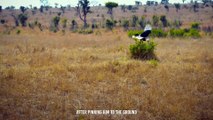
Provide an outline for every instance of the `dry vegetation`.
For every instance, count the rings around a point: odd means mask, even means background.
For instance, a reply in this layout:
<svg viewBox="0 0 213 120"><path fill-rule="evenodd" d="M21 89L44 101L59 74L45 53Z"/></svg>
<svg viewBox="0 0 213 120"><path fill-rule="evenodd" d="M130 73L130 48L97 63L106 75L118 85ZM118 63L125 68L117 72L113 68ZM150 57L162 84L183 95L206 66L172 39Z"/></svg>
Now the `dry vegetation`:
<svg viewBox="0 0 213 120"><path fill-rule="evenodd" d="M0 35L0 110L0 119L102 119L161 119L182 119L191 120L198 119L202 120L213 119L213 73L213 43L212 38L206 37L198 39L172 39L168 38L158 39L154 39L158 44L156 52L159 61L144 61L131 59L129 53L129 45L135 42L121 30L117 29L107 33L104 29L89 35L82 35L75 33L68 33L62 36L61 33L40 32L36 31L25 30L19 35L12 33L9 35ZM139 113L136 115L75 115L77 109L136 109Z"/></svg>

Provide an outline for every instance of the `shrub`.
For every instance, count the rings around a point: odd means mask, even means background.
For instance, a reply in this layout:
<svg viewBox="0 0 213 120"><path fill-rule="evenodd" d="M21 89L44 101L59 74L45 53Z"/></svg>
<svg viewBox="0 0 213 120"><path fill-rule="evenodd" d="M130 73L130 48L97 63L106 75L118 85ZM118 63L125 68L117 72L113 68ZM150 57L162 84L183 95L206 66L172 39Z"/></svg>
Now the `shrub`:
<svg viewBox="0 0 213 120"><path fill-rule="evenodd" d="M171 37L190 37L197 38L201 37L200 32L199 34L199 30L195 29L190 28L192 29L188 29L184 28L186 29L171 29L169 32Z"/></svg>
<svg viewBox="0 0 213 120"><path fill-rule="evenodd" d="M16 33L16 34L20 34L21 32L21 30L17 30Z"/></svg>
<svg viewBox="0 0 213 120"><path fill-rule="evenodd" d="M155 37L166 37L167 36L167 32L165 32L161 29L153 29L150 36Z"/></svg>
<svg viewBox="0 0 213 120"><path fill-rule="evenodd" d="M145 59L143 60L152 59L156 59L154 52L154 50L156 45L157 44L152 41L148 42L144 42L137 40L135 40L135 44L130 45L129 48L131 55L132 58L139 59Z"/></svg>
<svg viewBox="0 0 213 120"><path fill-rule="evenodd" d="M28 18L29 17L25 14L19 14L18 16L18 20L19 20L23 28L24 27L26 26L26 22Z"/></svg>
<svg viewBox="0 0 213 120"><path fill-rule="evenodd" d="M65 18L64 17L61 21L62 27L65 29L67 26L67 19Z"/></svg>
<svg viewBox="0 0 213 120"><path fill-rule="evenodd" d="M183 37L186 32L187 31L185 31L182 29L171 29L170 32L169 32L171 37Z"/></svg>
<svg viewBox="0 0 213 120"><path fill-rule="evenodd" d="M152 59L150 61L149 59L149 63L152 67L156 67L158 64L158 60Z"/></svg>
<svg viewBox="0 0 213 120"><path fill-rule="evenodd" d="M93 30L91 29L81 29L83 30L79 30L78 33L83 34L92 34L93 32Z"/></svg>
<svg viewBox="0 0 213 120"><path fill-rule="evenodd" d="M154 26L158 26L159 21L159 17L155 15L153 15L152 20Z"/></svg>
<svg viewBox="0 0 213 120"><path fill-rule="evenodd" d="M127 33L129 37L133 37L131 36L136 35L143 33L143 30L129 30Z"/></svg>
<svg viewBox="0 0 213 120"><path fill-rule="evenodd" d="M72 31L76 31L78 28L78 23L74 20L72 20L71 23L71 29Z"/></svg>
<svg viewBox="0 0 213 120"><path fill-rule="evenodd" d="M1 24L5 24L6 22L6 20L2 19L0 21Z"/></svg>
<svg viewBox="0 0 213 120"><path fill-rule="evenodd" d="M126 30L129 28L129 20L124 20L122 23L123 28Z"/></svg>
<svg viewBox="0 0 213 120"><path fill-rule="evenodd" d="M163 25L163 27L167 27L168 23L167 19L165 15L163 15L159 17L161 18L160 19Z"/></svg>
<svg viewBox="0 0 213 120"><path fill-rule="evenodd" d="M136 25L138 20L138 16L134 15L132 17L132 24L131 22L132 27L136 27Z"/></svg>
<svg viewBox="0 0 213 120"><path fill-rule="evenodd" d="M201 37L201 36L198 30L194 29L190 29L189 32L185 33L184 36L189 37L197 38Z"/></svg>
<svg viewBox="0 0 213 120"><path fill-rule="evenodd" d="M182 25L182 21L178 20L175 20L173 24L174 26L174 27L178 28Z"/></svg>
<svg viewBox="0 0 213 120"><path fill-rule="evenodd" d="M194 23L192 23L191 26L192 29L198 29L196 30L200 29L200 25L199 27L200 24L196 22Z"/></svg>
<svg viewBox="0 0 213 120"><path fill-rule="evenodd" d="M114 21L112 20L107 19L106 22L106 28L107 28L111 30L112 30L114 26Z"/></svg>
<svg viewBox="0 0 213 120"><path fill-rule="evenodd" d="M60 17L58 16L54 16L56 17L53 17L52 21L51 19L50 31L57 32L59 30L58 25L59 25Z"/></svg>
<svg viewBox="0 0 213 120"><path fill-rule="evenodd" d="M144 28L146 23L145 18L146 17L142 16L138 23L139 23L140 27L143 28Z"/></svg>
<svg viewBox="0 0 213 120"><path fill-rule="evenodd" d="M23 14L27 9L23 6L20 6L20 9Z"/></svg>

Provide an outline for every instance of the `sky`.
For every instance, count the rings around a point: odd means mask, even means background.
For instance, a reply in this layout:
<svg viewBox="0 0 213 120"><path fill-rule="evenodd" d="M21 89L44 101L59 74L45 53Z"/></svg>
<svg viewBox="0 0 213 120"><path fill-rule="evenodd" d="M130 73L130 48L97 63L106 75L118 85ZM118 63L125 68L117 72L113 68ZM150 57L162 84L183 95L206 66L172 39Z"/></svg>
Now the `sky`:
<svg viewBox="0 0 213 120"><path fill-rule="evenodd" d="M0 5L4 8L8 6L15 6L15 8L19 8L21 6L28 6L29 8L29 5L35 6L39 7L41 4L40 5L40 0L0 0ZM104 5L106 2L110 1L117 2L120 6L121 4L124 5L122 4L129 5L134 5L135 1L136 0L89 0L91 5L97 4L96 5L100 4ZM76 6L76 5L78 1L79 0L48 0L50 6L55 6L55 3L59 3L57 4L65 6L67 5ZM178 2L182 3L182 0L169 0L170 3L178 3ZM141 1L143 5L144 4L145 4L147 0L138 0L136 1ZM155 1L159 2L162 0L156 0Z"/></svg>

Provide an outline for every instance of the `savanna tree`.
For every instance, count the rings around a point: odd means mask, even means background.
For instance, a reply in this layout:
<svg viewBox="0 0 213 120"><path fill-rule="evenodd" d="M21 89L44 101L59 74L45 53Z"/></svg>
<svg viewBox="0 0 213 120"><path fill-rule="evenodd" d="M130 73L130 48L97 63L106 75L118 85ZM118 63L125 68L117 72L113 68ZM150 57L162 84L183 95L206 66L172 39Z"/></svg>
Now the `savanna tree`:
<svg viewBox="0 0 213 120"><path fill-rule="evenodd" d="M20 9L23 14L27 9L23 6L20 6Z"/></svg>
<svg viewBox="0 0 213 120"><path fill-rule="evenodd" d="M13 14L10 15L13 17L15 24L16 27L19 26L19 22L18 17Z"/></svg>
<svg viewBox="0 0 213 120"><path fill-rule="evenodd" d="M67 19L65 18L61 20L61 23L64 30L67 26Z"/></svg>
<svg viewBox="0 0 213 120"><path fill-rule="evenodd" d="M125 5L121 5L121 10L124 12L126 12L126 6Z"/></svg>
<svg viewBox="0 0 213 120"><path fill-rule="evenodd" d="M167 11L168 13L169 11L169 7L170 6L166 5L164 6Z"/></svg>
<svg viewBox="0 0 213 120"><path fill-rule="evenodd" d="M152 20L154 26L158 26L159 21L159 17L155 15L153 15Z"/></svg>
<svg viewBox="0 0 213 120"><path fill-rule="evenodd" d="M112 30L114 26L114 24L113 20L111 20L107 19L106 22L106 28L107 28L111 30Z"/></svg>
<svg viewBox="0 0 213 120"><path fill-rule="evenodd" d="M161 18L160 19L163 25L163 27L167 27L168 23L167 19L165 15L163 15L159 17Z"/></svg>
<svg viewBox="0 0 213 120"><path fill-rule="evenodd" d="M87 14L92 12L90 10L89 1L87 0L79 0L79 1L76 8L78 14L80 19L82 20L84 24L84 28L88 27L87 26Z"/></svg>
<svg viewBox="0 0 213 120"><path fill-rule="evenodd" d="M112 19L113 19L113 8L116 8L118 5L118 3L112 2L107 2L106 4L105 2L105 8L106 6L108 8L108 12L106 13L110 14Z"/></svg>
<svg viewBox="0 0 213 120"><path fill-rule="evenodd" d="M54 16L51 22L50 29L50 31L57 32L59 30L58 25L59 25L60 17L59 16L55 16L55 18Z"/></svg>
<svg viewBox="0 0 213 120"><path fill-rule="evenodd" d="M143 29L145 27L146 21L144 16L142 16L138 23L139 23L140 27Z"/></svg>
<svg viewBox="0 0 213 120"><path fill-rule="evenodd" d="M25 14L19 14L18 17L19 22L21 23L22 27L26 27L26 22L28 18L29 17Z"/></svg>
<svg viewBox="0 0 213 120"><path fill-rule="evenodd" d="M177 13L179 9L180 11L180 4L178 3L173 4L175 5L176 11Z"/></svg>
<svg viewBox="0 0 213 120"><path fill-rule="evenodd" d="M185 4L183 3L187 0L182 0L183 4Z"/></svg>
<svg viewBox="0 0 213 120"><path fill-rule="evenodd" d="M122 25L124 29L124 30L128 30L129 26L129 20L124 20L122 23Z"/></svg>
<svg viewBox="0 0 213 120"><path fill-rule="evenodd" d="M65 13L65 11L66 7L62 6L60 8L63 14Z"/></svg>
<svg viewBox="0 0 213 120"><path fill-rule="evenodd" d="M2 6L0 6L0 12L2 12Z"/></svg>
<svg viewBox="0 0 213 120"><path fill-rule="evenodd" d="M40 12L43 13L44 6L41 5L39 9Z"/></svg>
<svg viewBox="0 0 213 120"><path fill-rule="evenodd" d="M78 27L78 25L76 21L74 20L72 20L71 23L71 30L76 30Z"/></svg>
<svg viewBox="0 0 213 120"><path fill-rule="evenodd" d="M138 20L138 16L134 15L132 17L132 27L136 27L137 22Z"/></svg>

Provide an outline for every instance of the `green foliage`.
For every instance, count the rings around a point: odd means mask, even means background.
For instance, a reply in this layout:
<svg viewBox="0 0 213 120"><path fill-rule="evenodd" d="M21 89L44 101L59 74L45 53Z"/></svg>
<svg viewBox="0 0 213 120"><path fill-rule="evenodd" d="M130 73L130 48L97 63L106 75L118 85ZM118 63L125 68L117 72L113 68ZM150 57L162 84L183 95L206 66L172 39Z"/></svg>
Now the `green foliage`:
<svg viewBox="0 0 213 120"><path fill-rule="evenodd" d="M21 32L21 30L17 30L16 33L16 34L20 34Z"/></svg>
<svg viewBox="0 0 213 120"><path fill-rule="evenodd" d="M64 28L68 27L67 26L67 19L65 18L64 17L61 21L63 29Z"/></svg>
<svg viewBox="0 0 213 120"><path fill-rule="evenodd" d="M182 24L183 23L179 20L175 20L173 24L175 26L173 27L179 28Z"/></svg>
<svg viewBox="0 0 213 120"><path fill-rule="evenodd" d="M165 15L161 15L160 18L161 21L163 25L163 27L167 27L168 23L167 19Z"/></svg>
<svg viewBox="0 0 213 120"><path fill-rule="evenodd" d="M132 10L133 6L132 5L128 5L127 8L128 10Z"/></svg>
<svg viewBox="0 0 213 120"><path fill-rule="evenodd" d="M77 22L74 20L72 20L71 23L71 30L73 31L77 30L78 26Z"/></svg>
<svg viewBox="0 0 213 120"><path fill-rule="evenodd" d="M84 28L88 27L87 23L87 19L85 18L87 18L87 14L92 12L90 10L89 1L87 0L79 0L77 8L77 12L79 16L79 17L84 23ZM80 10L81 7L81 12Z"/></svg>
<svg viewBox="0 0 213 120"><path fill-rule="evenodd" d="M55 16L55 18L54 16L51 22L50 29L50 31L57 32L59 30L58 25L59 25L60 17L59 16Z"/></svg>
<svg viewBox="0 0 213 120"><path fill-rule="evenodd" d="M125 5L121 5L121 10L124 12L126 12L126 6Z"/></svg>
<svg viewBox="0 0 213 120"><path fill-rule="evenodd" d="M0 21L1 24L5 24L6 22L6 20L2 19Z"/></svg>
<svg viewBox="0 0 213 120"><path fill-rule="evenodd" d="M153 15L152 20L154 26L158 26L159 21L159 17L155 15Z"/></svg>
<svg viewBox="0 0 213 120"><path fill-rule="evenodd" d="M176 9L176 11L177 13L179 9L180 11L180 4L179 3L175 3L174 5Z"/></svg>
<svg viewBox="0 0 213 120"><path fill-rule="evenodd" d="M193 28L189 29L171 29L170 32L169 31L171 37L188 37L197 38L201 37L201 36L198 30L196 29L191 29Z"/></svg>
<svg viewBox="0 0 213 120"><path fill-rule="evenodd" d="M92 34L93 32L93 30L91 29L82 29L78 31L78 33L83 34Z"/></svg>
<svg viewBox="0 0 213 120"><path fill-rule="evenodd" d="M166 37L167 36L167 32L165 32L161 29L153 29L150 35L150 36L155 37Z"/></svg>
<svg viewBox="0 0 213 120"><path fill-rule="evenodd" d="M114 26L114 21L112 20L107 19L106 22L106 28L107 28L111 30L112 30Z"/></svg>
<svg viewBox="0 0 213 120"><path fill-rule="evenodd" d="M132 25L131 23L132 27L136 27L138 19L138 16L134 15L132 17Z"/></svg>
<svg viewBox="0 0 213 120"><path fill-rule="evenodd" d="M146 23L145 18L143 15L140 20L138 22L141 28L144 28Z"/></svg>
<svg viewBox="0 0 213 120"><path fill-rule="evenodd" d="M118 6L118 3L112 2L106 2L105 5L108 9L112 9Z"/></svg>
<svg viewBox="0 0 213 120"><path fill-rule="evenodd" d="M29 17L25 14L19 14L18 16L18 20L19 20L23 28L24 27L26 26L26 22L28 18Z"/></svg>
<svg viewBox="0 0 213 120"><path fill-rule="evenodd" d="M191 28L194 29L198 29L196 30L200 29L200 23L195 22L191 24Z"/></svg>
<svg viewBox="0 0 213 120"><path fill-rule="evenodd" d="M20 6L20 9L23 14L27 9L23 6Z"/></svg>
<svg viewBox="0 0 213 120"><path fill-rule="evenodd" d="M124 20L122 23L123 28L126 30L129 28L129 20Z"/></svg>
<svg viewBox="0 0 213 120"><path fill-rule="evenodd" d="M131 36L136 35L143 33L143 30L129 30L127 33L129 37L133 37Z"/></svg>
<svg viewBox="0 0 213 120"><path fill-rule="evenodd" d="M185 33L186 32L182 29L171 29L170 32L169 32L171 37L183 37Z"/></svg>
<svg viewBox="0 0 213 120"><path fill-rule="evenodd" d="M0 12L2 12L2 6L0 6Z"/></svg>
<svg viewBox="0 0 213 120"><path fill-rule="evenodd" d="M105 7L109 8L108 9L108 12L107 13L111 15L111 19L113 16L112 17L113 12L113 8L117 7L118 5L118 3L112 2L107 2L106 4L105 2Z"/></svg>
<svg viewBox="0 0 213 120"><path fill-rule="evenodd" d="M152 59L150 61L149 59L149 63L152 67L156 67L158 64L158 60Z"/></svg>
<svg viewBox="0 0 213 120"><path fill-rule="evenodd" d="M197 38L201 37L201 36L198 30L196 29L190 29L189 32L185 33L184 36L188 37Z"/></svg>
<svg viewBox="0 0 213 120"><path fill-rule="evenodd" d="M150 59L154 59L156 58L154 52L155 46L156 48L156 43L152 42L154 41L146 42L142 42L138 40L137 41L136 39L135 44L130 45L129 48L131 55L132 58L139 59L143 59L145 60Z"/></svg>
<svg viewBox="0 0 213 120"><path fill-rule="evenodd" d="M43 12L44 6L40 6L39 10L42 14Z"/></svg>

